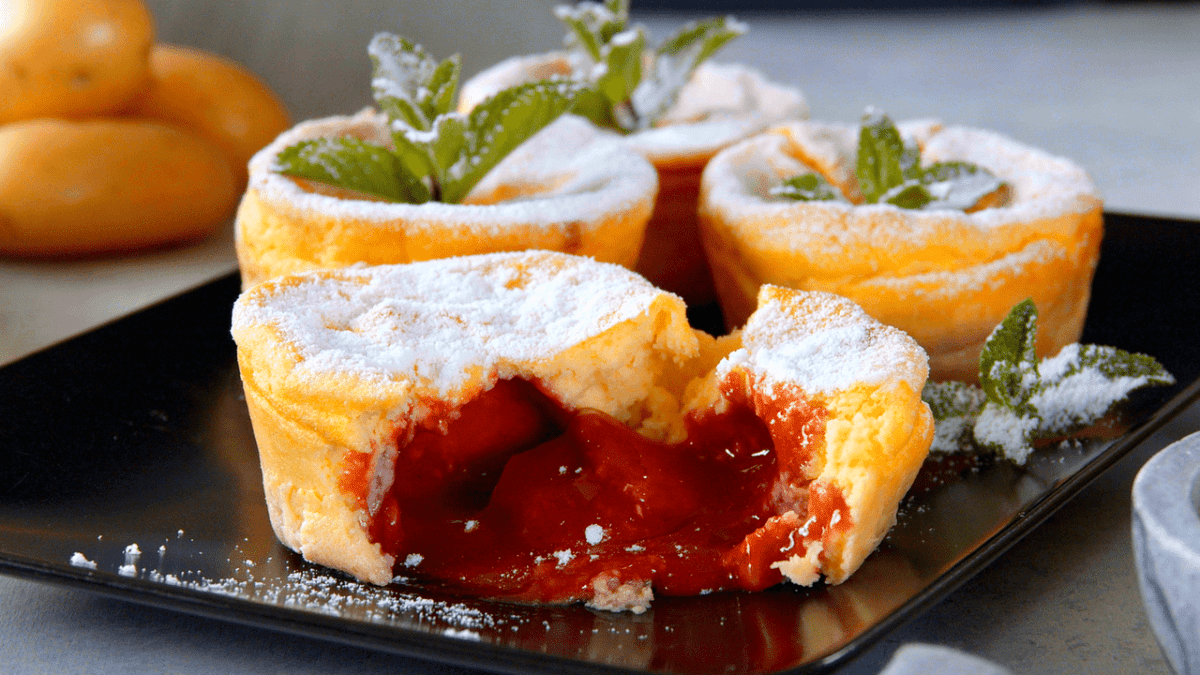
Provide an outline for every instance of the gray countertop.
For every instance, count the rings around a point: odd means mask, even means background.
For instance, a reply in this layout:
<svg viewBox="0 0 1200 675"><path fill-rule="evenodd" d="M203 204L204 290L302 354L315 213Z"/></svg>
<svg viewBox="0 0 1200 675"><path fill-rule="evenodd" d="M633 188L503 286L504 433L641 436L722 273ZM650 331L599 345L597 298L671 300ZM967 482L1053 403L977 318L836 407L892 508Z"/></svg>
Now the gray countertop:
<svg viewBox="0 0 1200 675"><path fill-rule="evenodd" d="M881 106L896 117L938 117L949 122L991 128L1077 161L1092 173L1110 210L1200 219L1200 192L1195 189L1200 148L1200 43L1200 5L1122 5L1104 4L1003 12L890 15L746 15L752 33L727 47L720 59L752 64L774 79L803 88L815 118L855 120L866 104ZM847 673L876 673L900 643L922 641L957 647L993 660L1018 673L1168 673L1148 626L1138 593L1129 535L1130 487L1137 468L1158 449L1200 427L1200 407L1194 407L1147 441L971 582L844 668ZM441 2L432 16L418 2L246 0L240 3L152 0L161 39L213 49L247 64L278 89L297 119L355 110L368 103L365 42L378 28L408 33L442 54L461 47L468 74L510 54L554 48L561 32L544 3L484 3L505 9L502 27L476 2ZM0 576L0 672L356 673L454 672L458 669L130 604L80 592ZM54 263L0 261L0 365L235 268L229 228L200 244L128 258ZM641 16L656 35L688 17Z"/></svg>

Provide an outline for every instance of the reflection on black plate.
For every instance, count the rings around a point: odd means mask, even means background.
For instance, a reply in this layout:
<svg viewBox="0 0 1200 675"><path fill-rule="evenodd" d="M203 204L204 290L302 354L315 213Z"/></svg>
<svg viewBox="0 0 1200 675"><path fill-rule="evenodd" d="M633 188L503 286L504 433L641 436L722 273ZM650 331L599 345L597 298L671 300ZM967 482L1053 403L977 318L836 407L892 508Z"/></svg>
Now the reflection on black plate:
<svg viewBox="0 0 1200 675"><path fill-rule="evenodd" d="M929 462L901 509L898 525L858 573L841 586L804 589L784 585L762 593L721 593L695 598L659 597L646 615L600 613L581 607L529 607L473 600L402 582L381 589L308 564L278 544L268 523L252 434L241 392L228 325L239 282L232 275L0 370L0 571L70 585L137 601L443 661L509 671L548 667L591 672L596 664L635 671L674 673L827 671L952 591L1011 545L1200 393L1200 298L1193 293L1200 264L1200 226L1192 223L1111 214L1083 340L1155 355L1181 384L1140 393L1124 409L1114 439L1066 443L1040 453L1021 469L999 462L952 459Z"/></svg>

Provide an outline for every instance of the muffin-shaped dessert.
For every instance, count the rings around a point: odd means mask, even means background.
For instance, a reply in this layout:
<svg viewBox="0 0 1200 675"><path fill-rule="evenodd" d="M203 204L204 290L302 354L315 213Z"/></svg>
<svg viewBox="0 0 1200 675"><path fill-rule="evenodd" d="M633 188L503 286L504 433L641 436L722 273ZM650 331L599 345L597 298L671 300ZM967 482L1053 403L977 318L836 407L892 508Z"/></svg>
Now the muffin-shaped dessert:
<svg viewBox="0 0 1200 675"><path fill-rule="evenodd" d="M852 299L874 318L910 333L928 352L932 379L977 380L978 356L986 338L1016 304L1031 297L1041 316L1037 354L1045 357L1080 339L1102 236L1102 201L1087 174L1077 165L991 132L921 121L893 126L885 116L869 112L862 127L806 121L787 124L727 149L712 160L704 173L700 213L703 240L728 326L737 326L751 314L759 287L766 284L832 292ZM891 138L891 149L881 149L880 136Z"/></svg>
<svg viewBox="0 0 1200 675"><path fill-rule="evenodd" d="M894 522L896 508L926 456L932 435L931 413L919 396L926 377L925 354L907 335L870 319L850 301L831 295L764 286L759 307L743 332L717 340L688 326L682 302L621 267L554 252L530 251L291 275L270 280L245 292L234 309L233 336L261 460L270 517L280 540L309 559L384 585L397 574L445 584L463 593L530 602L585 601L598 608L644 610L653 593L695 594L724 589L761 589L783 581L840 583L856 570Z"/></svg>
<svg viewBox="0 0 1200 675"><path fill-rule="evenodd" d="M711 279L697 235L696 211L701 173L709 159L720 150L784 120L808 117L808 107L800 90L768 81L761 74L744 66L703 61L727 41L744 32L746 27L728 18L689 24L655 49L648 49L642 29L628 26L627 2L581 3L572 8L559 8L558 14L571 28L567 50L512 58L487 69L465 83L458 103L461 111L469 110L499 89L518 83L559 75L592 85L599 94L575 108L577 112L623 134L627 145L643 154L659 172L659 192L636 270L660 288L679 294L692 305L714 301Z"/></svg>
<svg viewBox="0 0 1200 675"><path fill-rule="evenodd" d="M375 63L374 92L382 112L363 111L353 117L334 117L302 123L282 135L250 161L250 184L237 213L235 240L245 286L285 273L366 264L400 263L469 254L537 248L564 251L632 267L636 261L657 190L657 176L650 163L609 134L576 117L563 117L579 88L569 83L550 81L525 84L498 93L466 116L452 111L458 64L456 56L437 63L418 46L392 35L379 34L368 49Z"/></svg>

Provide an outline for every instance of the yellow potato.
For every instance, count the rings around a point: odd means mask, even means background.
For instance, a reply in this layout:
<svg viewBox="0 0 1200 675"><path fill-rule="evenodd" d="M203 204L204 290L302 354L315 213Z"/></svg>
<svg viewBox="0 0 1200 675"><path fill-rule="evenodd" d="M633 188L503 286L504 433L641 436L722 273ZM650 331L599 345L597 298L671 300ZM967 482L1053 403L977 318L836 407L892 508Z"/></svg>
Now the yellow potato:
<svg viewBox="0 0 1200 675"><path fill-rule="evenodd" d="M80 117L113 113L122 108L148 81L149 67L148 56L155 35L152 19L142 0L1 0L0 5L0 124L38 117Z"/></svg>
<svg viewBox="0 0 1200 675"><path fill-rule="evenodd" d="M126 251L200 237L229 219L237 198L233 177L225 156L215 145L198 135L153 121L109 118L83 121L44 119L24 121L0 127L0 255L40 257Z"/></svg>
<svg viewBox="0 0 1200 675"><path fill-rule="evenodd" d="M247 175L247 164L251 156L292 125L284 105L268 87L243 67L222 57L197 49L158 43L151 52L151 85L136 98L127 111L132 115L162 120L190 129L216 143L230 158L240 189L244 187Z"/></svg>

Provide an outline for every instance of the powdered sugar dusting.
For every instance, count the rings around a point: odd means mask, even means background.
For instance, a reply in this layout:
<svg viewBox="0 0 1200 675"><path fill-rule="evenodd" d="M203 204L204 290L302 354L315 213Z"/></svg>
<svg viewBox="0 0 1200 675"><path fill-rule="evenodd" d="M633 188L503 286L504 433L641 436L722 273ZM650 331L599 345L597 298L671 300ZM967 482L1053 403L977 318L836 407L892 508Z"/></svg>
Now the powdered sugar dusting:
<svg viewBox="0 0 1200 675"><path fill-rule="evenodd" d="M655 128L631 134L625 138L628 145L656 163L694 156L710 156L722 148L784 120L808 118L808 107L800 90L771 82L754 70L743 66L705 61L696 70L674 104ZM460 110L469 109L497 91L517 83L546 77L548 73L567 74L571 69L568 55L563 51L510 58L482 72L464 84L460 96Z"/></svg>
<svg viewBox="0 0 1200 675"><path fill-rule="evenodd" d="M640 277L622 267L552 252L528 251L298 275L283 283L268 282L245 293L235 307L233 321L235 339L241 330L257 325L272 325L303 356L296 375L306 377L333 372L351 372L365 381L383 383L408 376L444 395L457 390L471 373L501 371L515 363L542 360L642 313L661 292Z"/></svg>
<svg viewBox="0 0 1200 675"><path fill-rule="evenodd" d="M799 385L808 394L828 394L860 384L879 386L897 380L906 382L917 392L925 381L927 366L925 354L906 333L876 322L855 304L841 297L829 293L789 292L766 284L760 292L758 308L747 323L742 336L743 348L732 352L718 367L721 375L735 367L741 367L759 376L767 388L784 383Z"/></svg>

